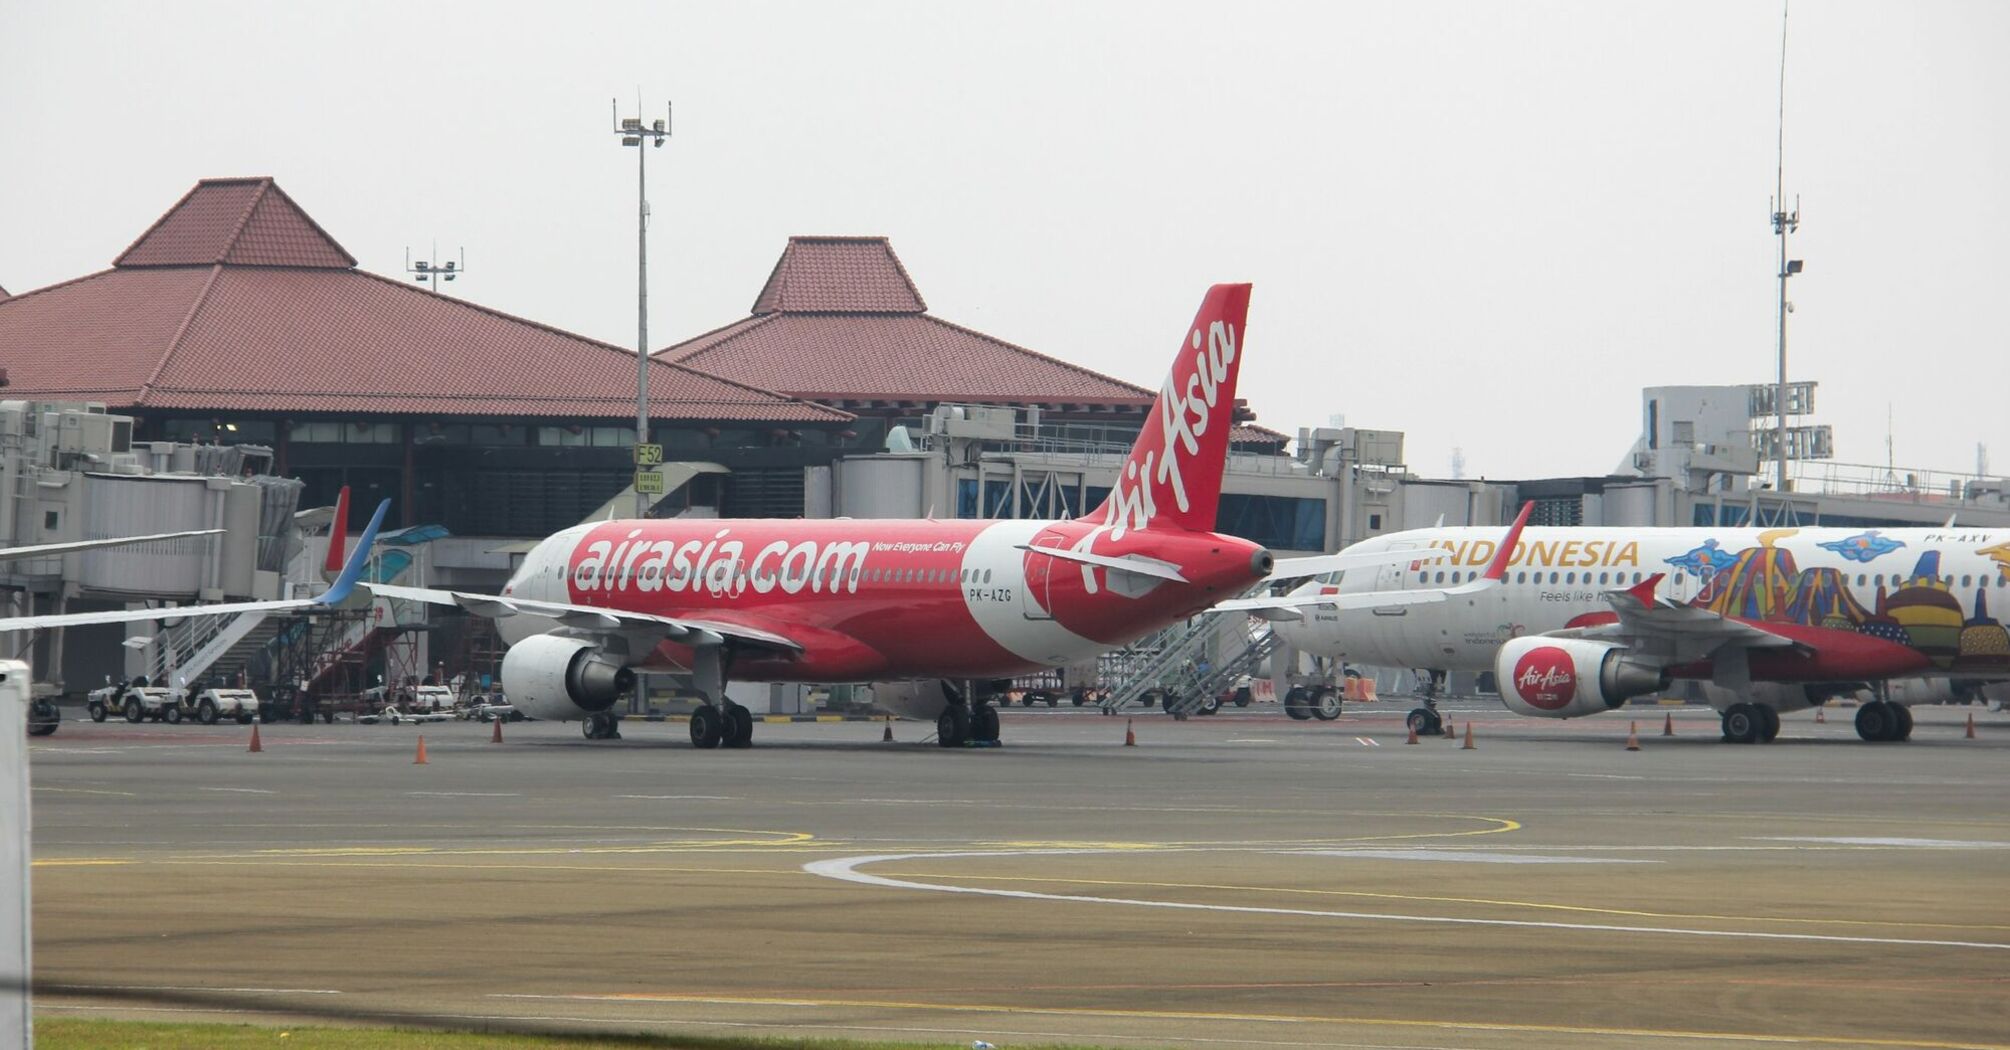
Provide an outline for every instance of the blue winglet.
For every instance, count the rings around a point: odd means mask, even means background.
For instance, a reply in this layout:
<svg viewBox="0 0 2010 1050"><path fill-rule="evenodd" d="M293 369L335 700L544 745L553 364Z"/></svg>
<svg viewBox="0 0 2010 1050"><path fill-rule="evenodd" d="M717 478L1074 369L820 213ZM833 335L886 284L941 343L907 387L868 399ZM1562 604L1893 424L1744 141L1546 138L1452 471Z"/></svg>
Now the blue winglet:
<svg viewBox="0 0 2010 1050"><path fill-rule="evenodd" d="M360 578L381 525L391 503L389 499L381 501L368 525L356 542L348 560L340 574L325 592L313 600L323 606L336 604L347 598Z"/></svg>

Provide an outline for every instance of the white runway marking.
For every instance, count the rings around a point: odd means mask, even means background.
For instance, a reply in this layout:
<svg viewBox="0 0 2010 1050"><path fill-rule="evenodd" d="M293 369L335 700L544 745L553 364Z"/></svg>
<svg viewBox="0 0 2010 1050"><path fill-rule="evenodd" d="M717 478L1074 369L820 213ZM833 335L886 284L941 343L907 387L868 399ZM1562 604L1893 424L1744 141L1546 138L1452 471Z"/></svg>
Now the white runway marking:
<svg viewBox="0 0 2010 1050"><path fill-rule="evenodd" d="M1277 742L1273 739L1269 738L1229 738L1224 742L1231 743L1261 743L1266 744Z"/></svg>
<svg viewBox="0 0 2010 1050"><path fill-rule="evenodd" d="M521 793L509 792L462 792L440 791L413 791L405 793L409 796L420 797L519 797Z"/></svg>
<svg viewBox="0 0 2010 1050"><path fill-rule="evenodd" d="M1324 850L1281 851L1289 855L1371 859L1503 864L1653 864L1661 861L1616 859L1535 854L1423 849L1330 849Z"/></svg>
<svg viewBox="0 0 2010 1050"><path fill-rule="evenodd" d="M1359 737L1354 738L1359 745L1366 747L1380 747L1379 743L1371 738Z"/></svg>
<svg viewBox="0 0 2010 1050"><path fill-rule="evenodd" d="M1931 849L2010 849L2010 843L1998 842L1895 837L1832 837L1810 836L1770 836L1754 838L1760 841L1800 842L1860 846L1880 846Z"/></svg>
<svg viewBox="0 0 2010 1050"><path fill-rule="evenodd" d="M86 985L72 984L43 986L38 983L37 987L57 992L97 992L101 991L144 992L208 992L223 993L343 995L340 990L318 989L254 987L224 987L145 985Z"/></svg>
<svg viewBox="0 0 2010 1050"><path fill-rule="evenodd" d="M1047 849L998 852L895 853L836 858L803 864L805 873L875 887L1043 901L1241 914L1459 926L1473 926L1709 938L1947 948L2010 951L2010 943L1727 930L1474 918L1218 904L1064 894L974 886L935 884L867 874L856 869L866 865L890 862L990 858L1009 856L1105 855L1126 851L1095 849Z"/></svg>
<svg viewBox="0 0 2010 1050"><path fill-rule="evenodd" d="M264 789L233 787L202 787L197 790L211 792L241 793L270 795L277 793L272 790Z"/></svg>
<svg viewBox="0 0 2010 1050"><path fill-rule="evenodd" d="M1570 773L1566 776L1576 778L1620 780L1645 780L1645 776L1575 773Z"/></svg>
<svg viewBox="0 0 2010 1050"><path fill-rule="evenodd" d="M738 801L735 797L708 795L640 795L627 794L614 796L618 799L647 800L705 800Z"/></svg>

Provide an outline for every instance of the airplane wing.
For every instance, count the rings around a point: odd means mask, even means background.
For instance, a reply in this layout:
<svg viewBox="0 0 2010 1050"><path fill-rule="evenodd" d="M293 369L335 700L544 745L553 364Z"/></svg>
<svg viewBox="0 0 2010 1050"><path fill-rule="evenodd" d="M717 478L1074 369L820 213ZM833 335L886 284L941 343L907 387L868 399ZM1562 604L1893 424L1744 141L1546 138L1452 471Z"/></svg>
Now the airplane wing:
<svg viewBox="0 0 2010 1050"><path fill-rule="evenodd" d="M1673 664L1699 660L1727 644L1744 649L1806 647L1800 642L1747 621L1733 619L1704 608L1673 603L1654 593L1666 574L1656 573L1634 587L1608 591L1605 596L1617 618L1611 623L1552 632L1547 635L1622 642L1634 649L1663 657Z"/></svg>
<svg viewBox="0 0 2010 1050"><path fill-rule="evenodd" d="M728 639L790 655L800 654L805 646L783 634L745 625L695 617L672 617L622 610L477 593L367 583L360 585L368 592L386 598L462 608L471 613L493 619L522 615L545 618L570 629L593 632L638 631L657 635L674 642L698 645Z"/></svg>
<svg viewBox="0 0 2010 1050"><path fill-rule="evenodd" d="M229 615L258 611L270 612L325 608L342 602L355 588L363 570L373 543L390 504L388 499L381 503L341 573L325 592L315 598L209 604L203 605L0 618L0 633L88 624L154 621ZM97 546L144 541L188 534L161 534L157 536L129 538L113 541L82 541Z"/></svg>
<svg viewBox="0 0 2010 1050"><path fill-rule="evenodd" d="M66 542L9 548L0 548L0 560L10 560L43 557L86 550L175 539L220 534L223 529L207 529L92 540Z"/></svg>

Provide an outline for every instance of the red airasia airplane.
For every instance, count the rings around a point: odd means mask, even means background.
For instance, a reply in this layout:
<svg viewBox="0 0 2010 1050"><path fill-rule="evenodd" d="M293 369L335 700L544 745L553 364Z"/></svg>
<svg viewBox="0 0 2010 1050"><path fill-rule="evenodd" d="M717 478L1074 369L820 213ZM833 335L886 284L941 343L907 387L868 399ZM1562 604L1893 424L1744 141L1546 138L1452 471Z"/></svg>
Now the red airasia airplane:
<svg viewBox="0 0 2010 1050"><path fill-rule="evenodd" d="M589 739L617 736L615 704L632 689L637 671L688 674L703 702L689 721L690 737L698 748L747 747L753 737L751 712L725 697L726 681L873 683L878 702L908 717L935 718L942 746L997 741L999 719L989 700L1009 677L1081 661L1206 609L1270 577L1311 575L1362 562L1360 556L1304 558L1280 565L1257 543L1213 532L1243 353L1249 285L1214 285L1182 339L1172 370L1107 501L1087 516L1074 520L742 519L617 520L569 527L535 546L499 596L364 584L384 597L455 605L496 619L510 643L500 675L513 704L539 719L581 720Z"/></svg>
<svg viewBox="0 0 2010 1050"><path fill-rule="evenodd" d="M455 606L496 619L510 646L500 671L504 687L518 709L546 720L580 720L592 740L618 736L617 702L633 690L638 671L688 675L703 703L689 720L691 740L700 748L750 746L753 715L725 695L726 681L872 683L879 703L910 717L935 718L942 746L997 742L999 719L990 702L1002 679L1084 660L1237 596L1265 579L1310 576L1371 562L1413 559L1414 552L1330 555L1277 562L1259 544L1212 531L1233 420L1250 286L1235 284L1212 287L1181 343L1171 371L1106 502L1087 516L1074 520L752 519L613 520L570 527L538 543L499 595L375 584L356 579L384 506L354 554L345 558L335 536L328 566L343 568L330 591L317 599L176 609L177 616L334 604L353 588L396 599ZM0 622L0 630L161 615L146 610Z"/></svg>

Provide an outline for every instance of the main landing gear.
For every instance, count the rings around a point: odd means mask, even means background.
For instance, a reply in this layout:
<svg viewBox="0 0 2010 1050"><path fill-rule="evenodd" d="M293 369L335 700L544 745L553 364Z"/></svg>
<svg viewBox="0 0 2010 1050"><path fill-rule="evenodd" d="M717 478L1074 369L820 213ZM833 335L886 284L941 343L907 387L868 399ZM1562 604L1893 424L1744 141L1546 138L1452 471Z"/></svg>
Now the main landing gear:
<svg viewBox="0 0 2010 1050"><path fill-rule="evenodd" d="M1769 743L1777 738L1781 724L1778 712L1769 705L1749 702L1737 702L1725 709L1722 714L1723 741L1734 743Z"/></svg>
<svg viewBox="0 0 2010 1050"><path fill-rule="evenodd" d="M621 739L618 716L609 711L590 715L582 724L583 735L589 740L606 740Z"/></svg>
<svg viewBox="0 0 2010 1050"><path fill-rule="evenodd" d="M1406 718L1408 727L1421 736L1441 736L1443 729L1442 714L1436 709L1436 699L1445 686L1446 672L1442 670L1420 668L1415 671L1419 681L1418 695L1423 705L1412 710Z"/></svg>
<svg viewBox="0 0 2010 1050"><path fill-rule="evenodd" d="M694 746L703 749L731 748L743 749L752 747L753 719L750 710L725 697L725 671L729 658L724 645L716 640L712 643L695 646L693 652L692 685L704 702L691 713L689 724L690 737Z"/></svg>
<svg viewBox="0 0 2010 1050"><path fill-rule="evenodd" d="M1860 705L1855 718L1855 728L1860 738L1869 742L1901 742L1909 739L1913 728L1913 718L1906 706L1883 699L1877 699Z"/></svg>
<svg viewBox="0 0 2010 1050"><path fill-rule="evenodd" d="M937 741L940 747L994 747L1000 745L1000 722L997 709L991 704L992 697L1002 695L1010 682L991 683L995 688L976 696L974 700L966 699L966 693L945 680L941 685L948 703L937 719Z"/></svg>
<svg viewBox="0 0 2010 1050"><path fill-rule="evenodd" d="M718 704L701 706L693 711L689 725L691 739L694 746L702 749L729 748L742 749L751 747L753 727L752 713L743 706L726 699Z"/></svg>

